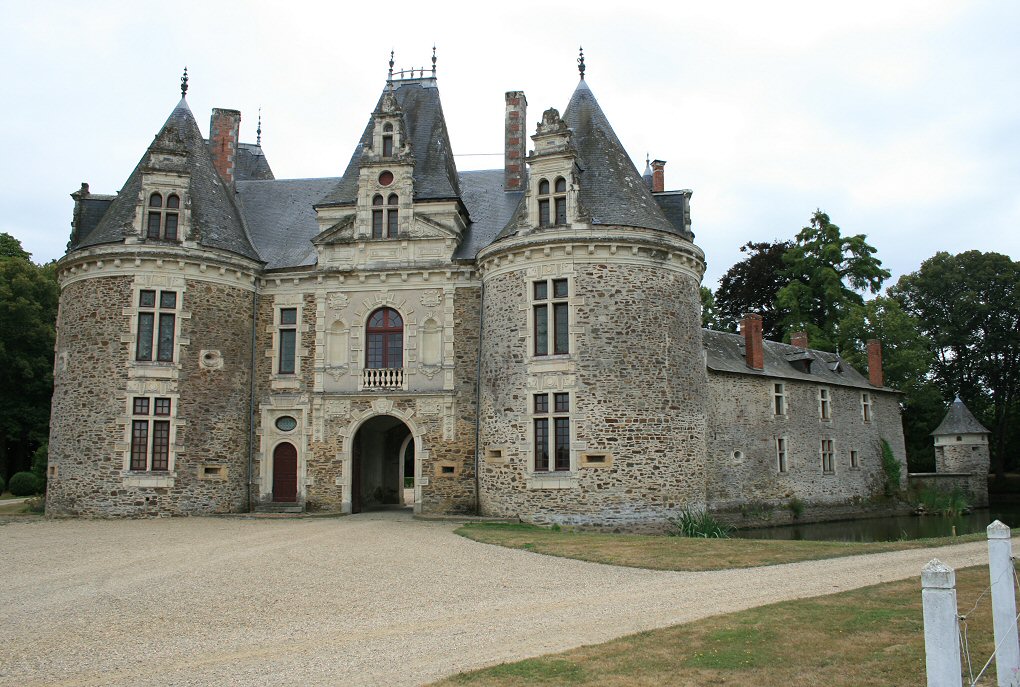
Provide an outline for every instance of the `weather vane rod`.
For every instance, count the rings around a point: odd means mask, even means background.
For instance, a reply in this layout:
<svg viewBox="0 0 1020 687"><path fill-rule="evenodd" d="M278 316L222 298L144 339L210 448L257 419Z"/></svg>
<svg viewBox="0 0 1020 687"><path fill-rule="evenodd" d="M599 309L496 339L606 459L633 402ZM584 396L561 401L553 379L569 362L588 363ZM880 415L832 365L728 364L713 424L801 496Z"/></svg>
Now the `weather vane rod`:
<svg viewBox="0 0 1020 687"><path fill-rule="evenodd" d="M188 88L188 76L187 67L185 66L183 74L180 80L181 84L181 93L183 99L186 95Z"/></svg>
<svg viewBox="0 0 1020 687"><path fill-rule="evenodd" d="M579 57L577 60L581 81L585 79L585 63L583 51L583 46L579 46Z"/></svg>

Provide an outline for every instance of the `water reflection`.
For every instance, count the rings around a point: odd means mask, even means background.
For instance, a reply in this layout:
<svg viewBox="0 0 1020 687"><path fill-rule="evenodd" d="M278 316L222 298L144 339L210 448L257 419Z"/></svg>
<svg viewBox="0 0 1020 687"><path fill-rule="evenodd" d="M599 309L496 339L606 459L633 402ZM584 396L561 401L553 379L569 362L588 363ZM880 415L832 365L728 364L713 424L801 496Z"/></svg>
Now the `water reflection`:
<svg viewBox="0 0 1020 687"><path fill-rule="evenodd" d="M968 514L956 517L926 516L902 516L759 528L735 531L732 536L751 539L819 540L871 542L951 536L954 524L958 535L985 531L988 524L997 519L1014 529L1020 525L1020 504L1010 503L1006 504L993 504L991 508L975 510Z"/></svg>

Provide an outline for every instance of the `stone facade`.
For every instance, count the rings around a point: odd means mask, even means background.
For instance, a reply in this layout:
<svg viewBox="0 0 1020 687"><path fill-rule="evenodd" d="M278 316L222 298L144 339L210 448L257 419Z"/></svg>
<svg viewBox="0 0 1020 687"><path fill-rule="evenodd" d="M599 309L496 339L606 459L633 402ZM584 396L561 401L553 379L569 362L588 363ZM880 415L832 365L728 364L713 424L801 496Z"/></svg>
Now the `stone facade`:
<svg viewBox="0 0 1020 687"><path fill-rule="evenodd" d="M240 112L215 109L209 143L182 98L117 197L77 192L71 245L58 267L62 283L53 414L48 510L55 514L114 516L173 515L279 509L349 513L408 502L421 514L491 514L533 522L616 528L660 528L683 508L731 511L750 501L804 500L819 512L866 502L880 481L879 439L886 438L902 461L903 446L895 393L843 368L838 356L761 342L759 326L751 368L744 368L737 339L701 330L699 288L706 264L689 226L689 191L664 191L664 162L645 180L637 173L583 78L564 112L547 108L527 150L525 93L507 92L504 169L458 173L450 148L435 77L390 78L342 177L275 181L259 145L239 143ZM775 416L770 388L786 382L788 414ZM817 387L830 392L831 419L817 418ZM834 442L833 470L821 469L822 440ZM776 468L775 440L788 441L786 471ZM870 394L865 422L861 394Z"/></svg>

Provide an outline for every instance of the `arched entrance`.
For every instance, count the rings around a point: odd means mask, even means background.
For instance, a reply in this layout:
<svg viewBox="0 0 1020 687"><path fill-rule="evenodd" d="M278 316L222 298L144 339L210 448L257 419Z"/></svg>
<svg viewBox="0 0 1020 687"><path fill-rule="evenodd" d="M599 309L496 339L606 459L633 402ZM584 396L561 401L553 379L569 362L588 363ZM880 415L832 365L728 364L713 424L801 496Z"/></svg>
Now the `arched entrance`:
<svg viewBox="0 0 1020 687"><path fill-rule="evenodd" d="M273 488L272 493L274 502L297 502L297 451L293 444L284 441L273 450Z"/></svg>
<svg viewBox="0 0 1020 687"><path fill-rule="evenodd" d="M352 441L351 512L356 513L366 510L404 505L404 478L408 451L412 457L410 477L414 475L413 468L414 443L409 427L398 418L387 415L380 415L367 420L357 431Z"/></svg>

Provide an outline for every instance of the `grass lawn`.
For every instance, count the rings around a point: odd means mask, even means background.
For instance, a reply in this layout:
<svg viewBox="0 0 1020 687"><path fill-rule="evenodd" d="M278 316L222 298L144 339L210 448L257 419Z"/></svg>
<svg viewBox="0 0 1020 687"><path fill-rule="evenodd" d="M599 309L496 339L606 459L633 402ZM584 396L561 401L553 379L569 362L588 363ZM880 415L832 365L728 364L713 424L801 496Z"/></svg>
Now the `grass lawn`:
<svg viewBox="0 0 1020 687"><path fill-rule="evenodd" d="M662 570L699 571L751 567L880 552L919 548L985 540L987 535L979 533L952 538L924 539L905 541L867 543L820 541L802 541L690 538L641 535L607 534L590 532L560 531L531 525L494 523L471 523L458 528L456 533L476 541L551 555L622 566Z"/></svg>
<svg viewBox="0 0 1020 687"><path fill-rule="evenodd" d="M759 687L786 687L790 685L825 685L829 687L858 687L926 684L920 582L919 577L828 596L780 603L617 639L606 643L453 676L436 685L484 685L488 686L561 685L653 686L752 685ZM990 600L987 594L968 619L968 635L975 676L993 651ZM963 614L970 610L989 583L987 566L957 570L958 607ZM994 685L994 663L979 684Z"/></svg>
<svg viewBox="0 0 1020 687"><path fill-rule="evenodd" d="M7 502L7 498L0 501L0 515L40 515L37 513L32 513L24 501L18 501L11 503Z"/></svg>

